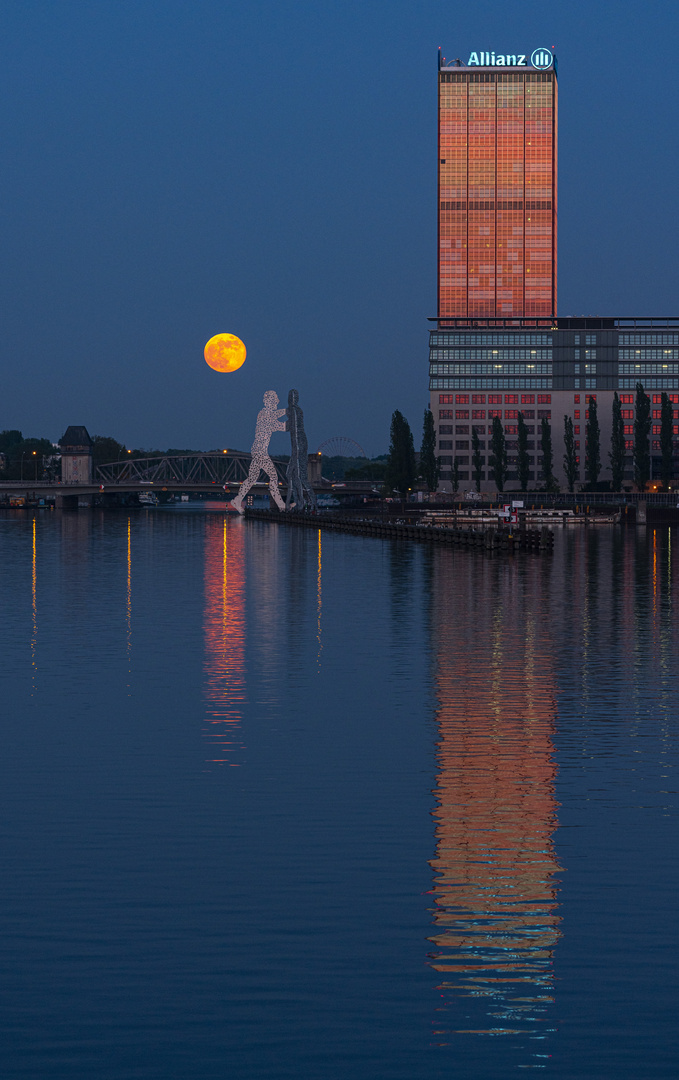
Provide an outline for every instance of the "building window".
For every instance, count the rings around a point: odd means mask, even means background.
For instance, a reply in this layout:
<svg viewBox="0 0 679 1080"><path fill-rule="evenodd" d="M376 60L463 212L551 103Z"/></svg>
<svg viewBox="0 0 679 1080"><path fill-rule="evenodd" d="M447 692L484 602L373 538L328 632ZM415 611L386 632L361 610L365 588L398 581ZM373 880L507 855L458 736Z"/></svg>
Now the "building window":
<svg viewBox="0 0 679 1080"><path fill-rule="evenodd" d="M504 432L505 430L505 435L514 435L518 434L518 425L505 425Z"/></svg>
<svg viewBox="0 0 679 1080"><path fill-rule="evenodd" d="M456 434L458 435L469 434L469 425L456 425Z"/></svg>
<svg viewBox="0 0 679 1080"><path fill-rule="evenodd" d="M465 410L457 409L455 415L456 420L460 420L469 419L469 409Z"/></svg>
<svg viewBox="0 0 679 1080"><path fill-rule="evenodd" d="M539 404L551 404L551 394L538 394L537 400Z"/></svg>
<svg viewBox="0 0 679 1080"><path fill-rule="evenodd" d="M596 345L596 334L585 334L585 345Z"/></svg>
<svg viewBox="0 0 679 1080"><path fill-rule="evenodd" d="M580 404L580 395L578 394L576 395L574 395L574 404Z"/></svg>
<svg viewBox="0 0 679 1080"><path fill-rule="evenodd" d="M580 419L580 410L578 409L574 409L574 419Z"/></svg>
<svg viewBox="0 0 679 1080"><path fill-rule="evenodd" d="M502 405L502 394L489 394L488 397L488 405Z"/></svg>
<svg viewBox="0 0 679 1080"><path fill-rule="evenodd" d="M480 395L472 395L472 404L484 404L485 406L486 400L486 395L482 394Z"/></svg>
<svg viewBox="0 0 679 1080"><path fill-rule="evenodd" d="M575 346L580 344L580 335L575 333L574 338L574 342Z"/></svg>
<svg viewBox="0 0 679 1080"><path fill-rule="evenodd" d="M585 387L591 389L596 388L597 384L596 378L587 378L585 381Z"/></svg>
<svg viewBox="0 0 679 1080"><path fill-rule="evenodd" d="M597 355L596 353L596 349L585 349L585 361L591 361L596 360Z"/></svg>
<svg viewBox="0 0 679 1080"><path fill-rule="evenodd" d="M453 448L452 444L452 440L439 440L439 450L452 450Z"/></svg>
<svg viewBox="0 0 679 1080"><path fill-rule="evenodd" d="M452 425L440 425L439 430L439 435L452 435L453 431Z"/></svg>
<svg viewBox="0 0 679 1080"><path fill-rule="evenodd" d="M455 446L455 450L468 450L468 440L457 440Z"/></svg>
<svg viewBox="0 0 679 1080"><path fill-rule="evenodd" d="M634 411L631 409L621 409L621 415L624 420L633 420L634 416Z"/></svg>
<svg viewBox="0 0 679 1080"><path fill-rule="evenodd" d="M439 394L439 405L446 404L453 404L453 395Z"/></svg>
<svg viewBox="0 0 679 1080"><path fill-rule="evenodd" d="M551 420L551 410L538 410L538 419L543 420L541 419Z"/></svg>
<svg viewBox="0 0 679 1080"><path fill-rule="evenodd" d="M504 417L505 415L505 419L511 419L516 420L518 417L518 410L505 410Z"/></svg>
<svg viewBox="0 0 679 1080"><path fill-rule="evenodd" d="M505 394L505 399L504 397L505 404L518 404L518 394Z"/></svg>
<svg viewBox="0 0 679 1080"><path fill-rule="evenodd" d="M453 420L453 410L439 410L439 420Z"/></svg>
<svg viewBox="0 0 679 1080"><path fill-rule="evenodd" d="M661 420L661 410L659 409L653 409L652 411L652 415L653 419Z"/></svg>
<svg viewBox="0 0 679 1080"><path fill-rule="evenodd" d="M585 366L585 375L596 375L597 371L596 364L594 363L586 363Z"/></svg>
<svg viewBox="0 0 679 1080"><path fill-rule="evenodd" d="M521 410L524 418L524 420L530 419L534 419L535 415L535 410L530 409L528 410Z"/></svg>
<svg viewBox="0 0 679 1080"><path fill-rule="evenodd" d="M501 419L502 417L502 409L488 409L488 418L491 419L497 417Z"/></svg>
<svg viewBox="0 0 679 1080"><path fill-rule="evenodd" d="M521 404L535 404L535 394L521 394Z"/></svg>
<svg viewBox="0 0 679 1080"><path fill-rule="evenodd" d="M653 397L653 403L656 404L661 404L662 398L662 396L658 394L654 394Z"/></svg>
<svg viewBox="0 0 679 1080"><path fill-rule="evenodd" d="M627 435L632 435L633 433L633 425L631 424L625 424L624 427L624 434Z"/></svg>
<svg viewBox="0 0 679 1080"><path fill-rule="evenodd" d="M469 394L456 394L455 397L455 404L460 405L465 404L469 404Z"/></svg>
<svg viewBox="0 0 679 1080"><path fill-rule="evenodd" d="M579 435L580 433L580 426L581 425L577 424L575 425L574 426L574 434Z"/></svg>
<svg viewBox="0 0 679 1080"><path fill-rule="evenodd" d="M634 399L632 394L622 394L619 399L622 404L633 404Z"/></svg>
<svg viewBox="0 0 679 1080"><path fill-rule="evenodd" d="M472 419L482 420L486 420L486 410L481 410L475 409L477 410L472 410Z"/></svg>

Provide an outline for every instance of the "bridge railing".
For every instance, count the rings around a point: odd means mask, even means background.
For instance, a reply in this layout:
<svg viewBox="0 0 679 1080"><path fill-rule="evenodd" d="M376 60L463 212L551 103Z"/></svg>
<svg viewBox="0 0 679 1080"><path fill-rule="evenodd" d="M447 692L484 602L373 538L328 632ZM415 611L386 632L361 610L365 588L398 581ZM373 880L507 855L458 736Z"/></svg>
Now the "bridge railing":
<svg viewBox="0 0 679 1080"><path fill-rule="evenodd" d="M194 485L203 486L209 484L238 486L247 477L251 462L250 453L201 453L185 455L127 459L100 465L97 470L97 480L107 486L148 483L190 488ZM279 485L287 485L286 474L287 462L272 457L276 469Z"/></svg>

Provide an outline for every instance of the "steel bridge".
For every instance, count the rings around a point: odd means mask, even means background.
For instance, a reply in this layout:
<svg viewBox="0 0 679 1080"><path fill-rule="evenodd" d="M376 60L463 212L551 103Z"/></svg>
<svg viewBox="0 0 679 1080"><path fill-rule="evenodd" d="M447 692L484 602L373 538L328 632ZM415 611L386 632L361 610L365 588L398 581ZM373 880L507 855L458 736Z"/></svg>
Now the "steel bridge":
<svg viewBox="0 0 679 1080"><path fill-rule="evenodd" d="M207 490L216 486L232 488L237 488L247 477L251 462L251 453L233 451L142 458L125 459L98 466L96 480L107 489L138 489L148 484L171 490ZM280 487L287 487L286 470L288 462L273 458ZM261 473L262 487L268 487L268 479Z"/></svg>

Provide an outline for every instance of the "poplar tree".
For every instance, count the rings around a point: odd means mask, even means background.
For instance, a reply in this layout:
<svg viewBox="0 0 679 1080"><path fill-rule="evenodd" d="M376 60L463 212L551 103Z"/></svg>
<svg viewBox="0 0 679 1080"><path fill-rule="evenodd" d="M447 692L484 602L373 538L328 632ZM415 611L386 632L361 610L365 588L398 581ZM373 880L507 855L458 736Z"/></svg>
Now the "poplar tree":
<svg viewBox="0 0 679 1080"><path fill-rule="evenodd" d="M650 452L649 437L651 425L651 402L641 383L636 383L633 460L634 464L634 480L638 489L643 491L650 476Z"/></svg>
<svg viewBox="0 0 679 1080"><path fill-rule="evenodd" d="M498 492L503 492L507 476L507 454L504 430L499 417L493 417L489 462Z"/></svg>
<svg viewBox="0 0 679 1080"><path fill-rule="evenodd" d="M476 428L472 428L472 464L473 476L477 492L480 492L483 468L483 459L480 446L480 442Z"/></svg>
<svg viewBox="0 0 679 1080"><path fill-rule="evenodd" d="M528 434L526 425L524 421L523 412L518 412L518 445L517 464L518 476L521 490L525 492L528 486L530 467L530 461L528 451Z"/></svg>
<svg viewBox="0 0 679 1080"><path fill-rule="evenodd" d="M405 494L412 485L416 476L416 467L413 438L409 423L397 409L392 415L390 448L385 478L385 483L390 490Z"/></svg>
<svg viewBox="0 0 679 1080"><path fill-rule="evenodd" d="M573 421L570 416L564 414L564 443L565 447L564 462L564 469L567 479L569 492L573 492L576 480L578 476L578 467L574 436Z"/></svg>
<svg viewBox="0 0 679 1080"><path fill-rule="evenodd" d="M620 400L615 391L612 409L612 432L610 458L612 478L612 487L614 491L621 491L624 478L625 456L625 444L624 425Z"/></svg>
<svg viewBox="0 0 679 1080"><path fill-rule="evenodd" d="M601 469L600 444L600 429L598 419L597 401L593 396L589 398L587 413L585 448L585 475L587 486L591 489L595 489Z"/></svg>
<svg viewBox="0 0 679 1080"><path fill-rule="evenodd" d="M551 423L545 417L541 421L541 441L542 463L542 476L546 490L553 490L556 486L556 482L553 473L553 449L552 442Z"/></svg>
<svg viewBox="0 0 679 1080"><path fill-rule="evenodd" d="M420 473L431 493L437 490L440 473L440 461L436 454L436 433L433 414L430 408L425 408L424 417L420 459Z"/></svg>
<svg viewBox="0 0 679 1080"><path fill-rule="evenodd" d="M453 459L451 478L453 492L457 493L459 489L460 476L459 475L459 463L458 458L456 455Z"/></svg>
<svg viewBox="0 0 679 1080"><path fill-rule="evenodd" d="M660 438L661 460L661 479L663 487L667 490L671 488L673 477L673 407L667 394L663 392L661 396L661 423Z"/></svg>

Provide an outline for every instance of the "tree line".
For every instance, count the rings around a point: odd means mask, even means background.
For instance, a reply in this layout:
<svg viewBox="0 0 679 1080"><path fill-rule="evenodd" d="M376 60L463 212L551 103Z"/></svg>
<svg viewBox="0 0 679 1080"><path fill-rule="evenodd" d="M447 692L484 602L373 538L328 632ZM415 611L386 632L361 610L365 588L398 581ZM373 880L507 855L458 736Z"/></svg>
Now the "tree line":
<svg viewBox="0 0 679 1080"><path fill-rule="evenodd" d="M427 407L424 416L419 468L416 459L413 436L407 420L397 409L392 416L390 445L385 474L385 484L390 491L403 494L411 490L419 475L432 493L437 490L441 472L440 456L436 455L436 433L433 414ZM642 491L651 476L651 399L640 382L636 386L632 449L634 484ZM587 395L586 402L585 455L584 465L585 487L592 490L597 486L602 469L601 439L597 402L595 396ZM609 457L612 490L619 491L623 485L627 447L620 398L615 391L612 407L612 433ZM660 484L668 491L673 480L673 442L674 408L666 392L661 394L660 425ZM504 490L509 475L509 458L505 432L500 417L494 416L488 450L489 475L500 493ZM545 491L559 491L559 486L554 474L554 459L551 421L542 418L540 425L540 479ZM580 473L579 455L572 416L564 415L564 471L569 491L573 492ZM521 491L527 491L530 478L529 432L522 412L519 411L516 444L516 472ZM477 428L472 428L471 473L476 490L480 491L484 468L483 451ZM460 489L459 459L455 455L452 462L451 481L454 493Z"/></svg>

